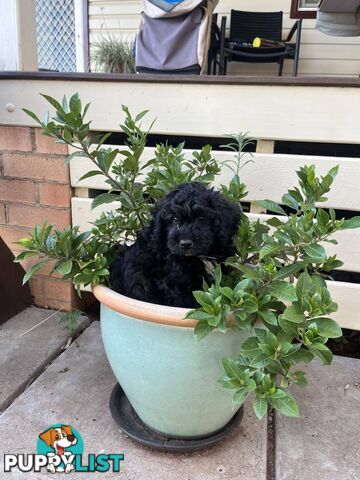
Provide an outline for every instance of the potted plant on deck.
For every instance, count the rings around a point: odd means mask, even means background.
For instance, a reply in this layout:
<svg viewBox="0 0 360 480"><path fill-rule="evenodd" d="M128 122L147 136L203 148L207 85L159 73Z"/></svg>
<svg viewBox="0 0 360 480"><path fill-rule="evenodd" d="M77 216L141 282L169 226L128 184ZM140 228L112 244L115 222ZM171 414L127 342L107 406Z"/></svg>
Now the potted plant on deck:
<svg viewBox="0 0 360 480"><path fill-rule="evenodd" d="M360 216L349 220L337 219L334 211L316 208L315 204L323 202L338 172L335 167L322 177L316 177L314 166L303 166L297 173L300 183L284 194L281 206L270 200L258 201L261 206L274 214L265 223L250 221L244 212L234 239L235 255L216 267L213 283L194 293L199 307L191 310L151 304L125 297L111 290L109 283L109 268L119 247L130 241L149 220L157 202L177 185L195 180L210 186L223 167L211 154L211 147L207 145L189 159L182 152L183 146L158 145L153 159L145 164L141 160L149 130L143 131L140 124L146 112L142 112L134 118L124 106L125 122L121 127L127 138L125 150L105 148L104 143L109 135L93 135L85 118L89 105L83 109L77 93L67 102L65 98L62 103L44 94L57 113L50 121L48 113L43 122L32 112L25 110L41 127L44 134L75 147L76 151L66 158L67 163L81 156L89 158L95 166L81 178L104 174L110 191L101 194L92 201L92 207L116 201L111 212L101 215L89 232L80 232L77 226L59 231L49 224L35 227L30 236L19 241L24 249L17 261L39 254L41 260L26 273L25 282L50 259L56 259L54 270L73 282L80 294L80 285L92 285L94 294L102 303L101 320L103 341L112 368L133 407L145 424L155 430L175 437L190 438L207 436L224 427L250 395L256 416L262 418L270 407L288 416L299 416L297 403L288 390L290 383L302 387L306 385L305 373L296 365L319 358L325 365L331 363L332 355L326 344L328 339L341 336L341 328L330 317L337 308L325 284L330 272L343 264L334 256L327 256L324 244L336 241L330 238L338 230L360 227ZM244 146L250 141L244 135L234 135L229 147L234 150L234 161L227 165L235 173L229 184L221 186L222 195L239 204L246 195L246 186L239 181Z"/></svg>

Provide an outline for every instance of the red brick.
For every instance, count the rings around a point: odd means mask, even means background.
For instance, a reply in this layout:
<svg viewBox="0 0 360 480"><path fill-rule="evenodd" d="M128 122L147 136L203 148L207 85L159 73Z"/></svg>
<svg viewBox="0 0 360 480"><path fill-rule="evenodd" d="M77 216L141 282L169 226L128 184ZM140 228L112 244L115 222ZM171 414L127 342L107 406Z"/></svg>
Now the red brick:
<svg viewBox="0 0 360 480"><path fill-rule="evenodd" d="M31 137L30 132L30 128L24 127L0 126L0 150L28 151L32 151Z"/></svg>
<svg viewBox="0 0 360 480"><path fill-rule="evenodd" d="M5 214L5 205L2 203L0 203L0 224L4 224L6 223Z"/></svg>
<svg viewBox="0 0 360 480"><path fill-rule="evenodd" d="M3 154L3 160L4 176L9 177L31 178L34 179L51 180L69 183L69 168L65 166L62 158L49 158L41 156L14 154Z"/></svg>
<svg viewBox="0 0 360 480"><path fill-rule="evenodd" d="M0 226L0 236L5 242L11 251L17 253L23 250L21 246L15 243L20 239L26 237L30 230L15 228L17 227L5 226Z"/></svg>
<svg viewBox="0 0 360 480"><path fill-rule="evenodd" d="M39 153L57 154L66 155L68 154L68 146L65 144L57 144L54 138L42 135L40 129L36 128L35 131L36 151Z"/></svg>
<svg viewBox="0 0 360 480"><path fill-rule="evenodd" d="M48 298L44 297L39 299L34 299L34 302L36 306L43 308L57 310L61 309L61 312L66 313L64 312L71 311L78 308L81 309L81 307L78 307L75 302L74 303L72 299L65 300L47 299Z"/></svg>
<svg viewBox="0 0 360 480"><path fill-rule="evenodd" d="M35 203L35 185L33 181L26 180L10 179L6 179L0 178L0 200L9 201L19 202L24 203Z"/></svg>
<svg viewBox="0 0 360 480"><path fill-rule="evenodd" d="M70 207L71 192L69 185L63 185L47 183L40 183L39 186L40 198L40 202L42 205L46 205L60 207Z"/></svg>
<svg viewBox="0 0 360 480"><path fill-rule="evenodd" d="M13 225L32 228L36 225L44 223L44 221L55 224L56 228L62 229L71 225L70 214L70 209L65 210L61 210L48 207L36 206L28 206L10 203L8 206L8 224Z"/></svg>
<svg viewBox="0 0 360 480"><path fill-rule="evenodd" d="M74 288L71 282L65 282L61 280L53 279L44 279L44 297L51 299L56 299L60 301L63 300L67 300L71 299L71 296Z"/></svg>
<svg viewBox="0 0 360 480"><path fill-rule="evenodd" d="M38 300L39 302L39 300L44 298L43 292L43 288L42 283L43 279L40 277L34 277L29 280L29 284L32 296L33 296L35 301Z"/></svg>

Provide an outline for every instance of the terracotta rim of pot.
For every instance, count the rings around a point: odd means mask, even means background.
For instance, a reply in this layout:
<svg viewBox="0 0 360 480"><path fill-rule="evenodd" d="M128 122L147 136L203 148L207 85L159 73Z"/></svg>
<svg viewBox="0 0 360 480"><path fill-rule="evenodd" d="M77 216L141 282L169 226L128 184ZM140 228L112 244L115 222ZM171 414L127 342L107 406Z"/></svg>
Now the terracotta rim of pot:
<svg viewBox="0 0 360 480"><path fill-rule="evenodd" d="M103 285L92 286L92 291L97 300L111 309L121 314L141 320L170 326L194 328L197 324L197 320L191 319L185 319L186 315L191 309L167 306L144 302L122 295ZM230 313L227 320L227 327L230 328L234 320Z"/></svg>
<svg viewBox="0 0 360 480"><path fill-rule="evenodd" d="M189 327L194 328L197 322L196 320L188 319L184 318L191 309L166 306L140 301L120 294L103 285L97 285L92 287L92 291L97 300L111 309L121 314L141 320L167 325L181 327Z"/></svg>

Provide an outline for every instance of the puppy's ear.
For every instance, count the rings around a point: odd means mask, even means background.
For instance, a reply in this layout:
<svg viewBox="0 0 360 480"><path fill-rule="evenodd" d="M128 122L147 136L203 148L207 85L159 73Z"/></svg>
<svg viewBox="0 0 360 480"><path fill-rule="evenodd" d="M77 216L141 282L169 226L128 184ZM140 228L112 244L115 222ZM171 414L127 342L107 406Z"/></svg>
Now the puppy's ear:
<svg viewBox="0 0 360 480"><path fill-rule="evenodd" d="M217 240L219 252L224 257L232 255L232 249L233 245L232 238L236 232L241 218L241 213L238 205L230 202L220 194L218 194L212 199L213 207L217 212L217 216L218 216L216 224L218 232L217 235Z"/></svg>
<svg viewBox="0 0 360 480"><path fill-rule="evenodd" d="M53 428L50 428L50 429L40 434L39 437L42 440L49 446L52 446L55 440L55 432Z"/></svg>
<svg viewBox="0 0 360 480"><path fill-rule="evenodd" d="M67 435L73 435L71 426L66 425L62 425L61 427L63 431L64 430L65 431Z"/></svg>
<svg viewBox="0 0 360 480"><path fill-rule="evenodd" d="M153 214L153 218L150 224L148 232L149 235L150 245L153 249L160 251L166 239L166 229L164 220L162 216L162 206L160 205Z"/></svg>

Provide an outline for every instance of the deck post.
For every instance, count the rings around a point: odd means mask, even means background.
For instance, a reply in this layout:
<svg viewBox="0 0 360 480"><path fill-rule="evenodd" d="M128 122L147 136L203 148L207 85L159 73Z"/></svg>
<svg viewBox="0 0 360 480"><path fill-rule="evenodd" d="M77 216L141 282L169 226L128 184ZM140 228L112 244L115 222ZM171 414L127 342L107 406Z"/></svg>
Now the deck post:
<svg viewBox="0 0 360 480"><path fill-rule="evenodd" d="M35 0L0 0L0 18L8 19L2 25L0 31L0 71L7 71L22 70L31 71L38 70L37 57L36 31L35 8Z"/></svg>

